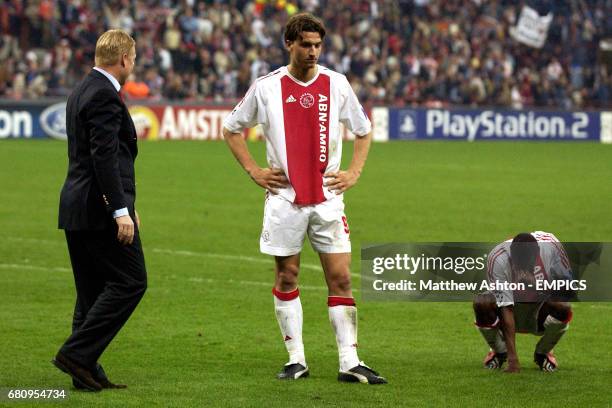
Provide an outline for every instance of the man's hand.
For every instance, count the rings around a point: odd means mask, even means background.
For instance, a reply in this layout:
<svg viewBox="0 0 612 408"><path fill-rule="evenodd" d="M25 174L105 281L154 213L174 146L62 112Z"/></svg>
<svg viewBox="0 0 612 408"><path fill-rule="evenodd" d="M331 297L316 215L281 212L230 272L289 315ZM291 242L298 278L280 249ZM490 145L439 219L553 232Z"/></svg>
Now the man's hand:
<svg viewBox="0 0 612 408"><path fill-rule="evenodd" d="M338 195L343 193L356 184L358 179L359 179L360 173L356 171L347 170L349 171L341 171L326 173L323 177L328 179L324 184L324 186L328 187L330 191L334 192Z"/></svg>
<svg viewBox="0 0 612 408"><path fill-rule="evenodd" d="M504 372L511 373L516 373L520 372L520 364L517 357L510 358L509 356L508 361L508 365Z"/></svg>
<svg viewBox="0 0 612 408"><path fill-rule="evenodd" d="M275 168L261 168L257 167L248 173L255 183L274 194L278 194L277 188L282 188L287 187L289 183L287 178L281 169Z"/></svg>
<svg viewBox="0 0 612 408"><path fill-rule="evenodd" d="M233 133L224 127L223 130L223 135L231 151L242 167L249 175L255 183L274 194L278 193L277 189L285 187L289 185L288 179L281 169L275 168L260 168L248 151L248 148L243 136L241 133Z"/></svg>
<svg viewBox="0 0 612 408"><path fill-rule="evenodd" d="M115 218L115 220L118 226L117 238L120 243L126 245L133 243L134 233L134 223L129 215L126 215Z"/></svg>
<svg viewBox="0 0 612 408"><path fill-rule="evenodd" d="M517 274L517 279L519 283L523 283L528 287L535 287L536 281L534 274L531 271L519 270Z"/></svg>
<svg viewBox="0 0 612 408"><path fill-rule="evenodd" d="M140 228L140 224L141 226L139 215L137 211L135 211L135 218L136 224L138 228L139 230Z"/></svg>

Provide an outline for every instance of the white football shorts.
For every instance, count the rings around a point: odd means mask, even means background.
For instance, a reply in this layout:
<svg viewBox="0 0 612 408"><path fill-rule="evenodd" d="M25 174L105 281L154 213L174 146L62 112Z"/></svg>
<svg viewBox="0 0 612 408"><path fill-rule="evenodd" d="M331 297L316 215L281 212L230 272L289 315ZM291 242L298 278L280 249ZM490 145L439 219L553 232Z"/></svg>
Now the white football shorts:
<svg viewBox="0 0 612 408"><path fill-rule="evenodd" d="M262 253L277 256L290 256L301 252L306 233L313 248L317 253L351 253L349 226L344 211L344 204L342 196L335 197L319 204L302 206L296 205L279 196L268 193L265 201L262 233L260 239L260 249Z"/></svg>

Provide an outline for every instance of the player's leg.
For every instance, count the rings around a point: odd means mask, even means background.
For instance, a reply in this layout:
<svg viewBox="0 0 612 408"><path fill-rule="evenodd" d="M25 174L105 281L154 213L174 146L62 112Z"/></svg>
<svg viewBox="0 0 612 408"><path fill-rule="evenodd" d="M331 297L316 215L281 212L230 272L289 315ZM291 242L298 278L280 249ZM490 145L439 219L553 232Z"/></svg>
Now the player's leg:
<svg viewBox="0 0 612 408"><path fill-rule="evenodd" d="M350 273L351 253L319 253L320 258L328 288L328 311L331 324L335 333L339 356L339 371L338 380L348 382L357 382L375 384L383 384L387 381L373 370L360 361L357 352L357 310L351 289L351 277Z"/></svg>
<svg viewBox="0 0 612 408"><path fill-rule="evenodd" d="M289 361L277 376L280 379L296 379L308 376L308 368L305 360L304 347L302 337L303 314L299 295L298 282L300 254L288 256L275 256L275 285L273 289L275 312L289 357Z"/></svg>
<svg viewBox="0 0 612 408"><path fill-rule="evenodd" d="M488 345L490 349L489 353L485 356L483 363L485 368L494 369L501 368L507 358L507 351L505 342L499 326L500 322L496 301L494 296L490 293L480 293L474 299L473 306L475 317L475 324Z"/></svg>
<svg viewBox="0 0 612 408"><path fill-rule="evenodd" d="M543 304L538 314L538 330L543 333L542 337L537 344L534 354L534 360L539 367L544 371L555 371L558 366L556 359L552 351L555 346L569 328L569 323L573 317L572 313L571 304L564 302L554 302L550 301Z"/></svg>
<svg viewBox="0 0 612 408"><path fill-rule="evenodd" d="M299 296L298 281L300 254L307 227L307 212L278 196L267 194L264 212L263 228L260 241L260 248L261 252L275 257L275 283L272 291L276 317L283 337L285 346L289 354L289 361L276 377L280 379L295 379L308 376L308 368L305 361L302 337L302 308Z"/></svg>
<svg viewBox="0 0 612 408"><path fill-rule="evenodd" d="M357 354L357 312L354 299L352 295L350 271L349 267L351 257L351 253L331 254L325 254L321 253L319 255L324 272L326 281L328 288L328 306L329 318L335 333L338 347L340 364L340 371L346 371L353 367L358 365L360 361Z"/></svg>
<svg viewBox="0 0 612 408"><path fill-rule="evenodd" d="M341 381L377 384L386 383L386 380L360 361L357 354L357 310L352 296L350 267L351 257L350 231L344 211L344 204L341 198L328 200L315 206L311 211L309 219L308 233L312 246L319 254L328 288L328 310L330 321L335 333L338 347L340 368L338 378Z"/></svg>

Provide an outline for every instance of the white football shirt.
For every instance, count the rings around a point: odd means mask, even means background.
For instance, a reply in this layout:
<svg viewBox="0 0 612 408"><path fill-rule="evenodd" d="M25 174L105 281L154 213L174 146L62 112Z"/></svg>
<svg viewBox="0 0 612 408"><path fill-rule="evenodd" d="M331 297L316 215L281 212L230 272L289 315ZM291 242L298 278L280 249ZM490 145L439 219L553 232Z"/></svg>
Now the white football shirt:
<svg viewBox="0 0 612 408"><path fill-rule="evenodd" d="M537 257L534 269L534 276L536 280L545 280L549 281L556 280L572 279L572 275L570 263L561 243L553 234L541 231L537 231L530 233L538 242L540 253ZM512 238L499 244L489 253L487 266L488 282L515 282L512 275L512 270L510 256L510 249L512 242ZM513 291L493 291L498 307L510 306L514 304L514 296Z"/></svg>
<svg viewBox="0 0 612 408"><path fill-rule="evenodd" d="M304 205L318 204L337 195L323 185L323 174L339 170L342 152L341 123L360 138L371 132L371 123L345 76L317 64L317 73L309 82L302 82L293 77L288 71L287 67L283 67L267 75L257 79L242 99L224 121L224 127L235 134L258 124L262 125L266 141L267 162L269 167L282 169L289 180L290 186L279 190L279 195L295 204Z"/></svg>

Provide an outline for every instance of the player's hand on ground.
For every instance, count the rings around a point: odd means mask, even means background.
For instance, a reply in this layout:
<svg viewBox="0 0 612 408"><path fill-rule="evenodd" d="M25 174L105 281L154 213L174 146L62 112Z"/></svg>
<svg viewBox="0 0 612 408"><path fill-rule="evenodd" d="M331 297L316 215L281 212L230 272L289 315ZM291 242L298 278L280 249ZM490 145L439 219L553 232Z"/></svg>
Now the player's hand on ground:
<svg viewBox="0 0 612 408"><path fill-rule="evenodd" d="M516 373L520 372L520 365L518 359L513 359L509 358L507 367L504 371L504 372L509 373Z"/></svg>
<svg viewBox="0 0 612 408"><path fill-rule="evenodd" d="M249 174L255 183L269 191L273 194L277 194L278 193L277 189L287 187L289 183L287 178L282 170L277 168L257 168L249 173Z"/></svg>
<svg viewBox="0 0 612 408"><path fill-rule="evenodd" d="M328 187L330 191L339 194L343 193L356 184L359 178L360 174L355 171L347 170L349 171L341 171L326 173L323 177L327 179L324 183L324 186Z"/></svg>
<svg viewBox="0 0 612 408"><path fill-rule="evenodd" d="M126 215L115 218L118 227L117 236L118 241L122 244L125 245L131 244L133 242L134 234L134 223L129 215Z"/></svg>

